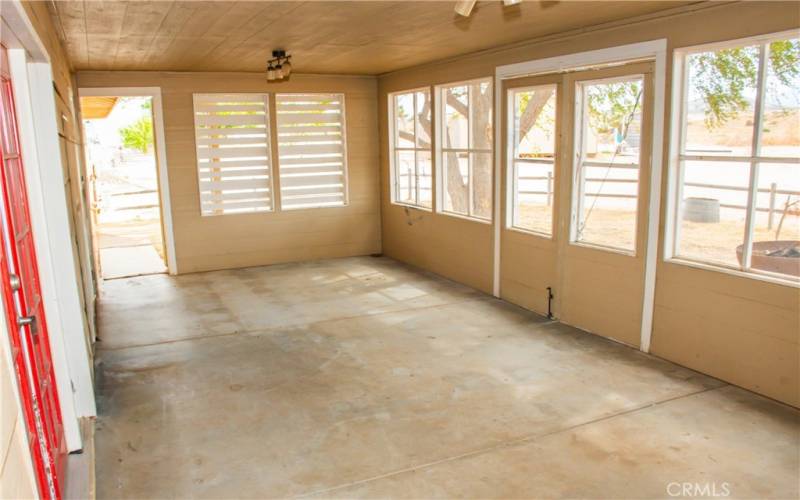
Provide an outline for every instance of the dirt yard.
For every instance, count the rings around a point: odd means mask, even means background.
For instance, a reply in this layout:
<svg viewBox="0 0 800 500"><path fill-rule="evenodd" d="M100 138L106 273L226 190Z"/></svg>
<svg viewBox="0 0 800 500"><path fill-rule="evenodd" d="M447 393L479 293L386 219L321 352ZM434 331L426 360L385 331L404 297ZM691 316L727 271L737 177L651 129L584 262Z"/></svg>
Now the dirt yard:
<svg viewBox="0 0 800 500"><path fill-rule="evenodd" d="M744 221L734 221L724 220L718 223L698 223L683 221L681 228L681 237L680 254L689 257L736 266L739 265L736 253L736 247L742 244L744 239ZM617 247L632 247L635 213L631 212L594 208L584 232L584 239L593 243ZM522 205L520 217L523 226L531 224L543 224L549 216L549 210L545 206L528 204ZM800 240L800 217L793 215L785 217L779 237L780 240ZM776 239L776 230L780 216L779 212L775 217L773 229L767 229L766 224L758 224L755 229L755 241L771 241Z"/></svg>

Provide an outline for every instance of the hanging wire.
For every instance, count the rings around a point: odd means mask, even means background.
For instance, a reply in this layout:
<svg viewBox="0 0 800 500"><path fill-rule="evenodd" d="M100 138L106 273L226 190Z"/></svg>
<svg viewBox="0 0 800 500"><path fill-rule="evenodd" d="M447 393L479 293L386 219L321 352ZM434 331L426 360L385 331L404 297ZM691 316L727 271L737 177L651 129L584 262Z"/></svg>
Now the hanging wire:
<svg viewBox="0 0 800 500"><path fill-rule="evenodd" d="M622 144L627 138L631 124L639 107L641 97L644 85L642 84L637 94L634 106L624 125L624 132L620 143L615 149L611 159L607 167L596 196L593 197L593 200L583 220L578 229L578 238L580 238L600 196L600 194L614 164L615 159L620 151ZM582 164L581 169L585 168Z"/></svg>

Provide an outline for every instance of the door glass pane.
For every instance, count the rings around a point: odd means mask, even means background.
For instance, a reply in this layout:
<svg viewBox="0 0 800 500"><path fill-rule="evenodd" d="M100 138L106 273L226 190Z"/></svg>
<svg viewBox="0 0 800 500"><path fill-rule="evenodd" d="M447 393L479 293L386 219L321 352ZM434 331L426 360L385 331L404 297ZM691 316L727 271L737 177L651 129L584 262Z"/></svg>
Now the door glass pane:
<svg viewBox="0 0 800 500"><path fill-rule="evenodd" d="M687 59L688 84L686 91L686 138L685 153L691 155L710 155L747 156L751 154L754 118L754 105L758 78L759 52L758 46L746 46L692 54Z"/></svg>
<svg viewBox="0 0 800 500"><path fill-rule="evenodd" d="M492 153L470 153L472 172L472 214L477 217L486 219L490 219L492 214L492 164Z"/></svg>
<svg viewBox="0 0 800 500"><path fill-rule="evenodd" d="M574 227L573 240L633 252L636 247L640 149L642 121L643 85L642 76L621 78L578 84L578 107L576 117L580 124L580 132L576 138L576 166L573 189L577 190L573 212Z"/></svg>
<svg viewBox="0 0 800 500"><path fill-rule="evenodd" d="M554 191L554 166L556 135L556 84L513 90L510 93L510 103L513 107L513 156L508 161L513 164L512 226L549 235L552 235L552 226Z"/></svg>
<svg viewBox="0 0 800 500"><path fill-rule="evenodd" d="M791 278L800 279L800 164L772 164L762 163L759 168L758 179L758 188L751 269L786 275Z"/></svg>
<svg viewBox="0 0 800 500"><path fill-rule="evenodd" d="M679 238L676 251L679 256L705 262L719 263L739 268L744 238L747 200L750 171L750 163L686 161L684 167L682 192L683 196L680 209Z"/></svg>
<svg viewBox="0 0 800 500"><path fill-rule="evenodd" d="M768 49L767 79L765 93L765 107L763 119L761 150L761 156L786 157L800 157L800 71L797 66L800 62L800 38L770 42Z"/></svg>

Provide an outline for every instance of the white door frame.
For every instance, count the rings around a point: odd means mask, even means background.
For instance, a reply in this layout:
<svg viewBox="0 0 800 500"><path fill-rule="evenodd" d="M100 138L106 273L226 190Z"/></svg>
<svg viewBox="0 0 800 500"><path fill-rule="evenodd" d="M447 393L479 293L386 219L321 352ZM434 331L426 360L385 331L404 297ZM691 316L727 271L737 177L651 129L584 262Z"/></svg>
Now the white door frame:
<svg viewBox="0 0 800 500"><path fill-rule="evenodd" d="M87 87L78 89L79 97L95 96L118 97L152 97L152 104L153 120L155 139L155 145L159 183L159 192L161 216L164 227L164 233L168 272L173 275L177 273L177 269L170 198L168 173L161 93L160 87Z"/></svg>
<svg viewBox="0 0 800 500"><path fill-rule="evenodd" d="M78 418L96 415L92 367L86 341L88 326L81 302L81 278L75 271L75 254L70 231L70 205L67 199L58 132L58 114L54 96L52 67L49 55L21 4L17 0L3 3L2 17L3 41L15 40L7 47L12 80L32 227L53 363L67 447L69 451L81 450L83 445Z"/></svg>
<svg viewBox="0 0 800 500"><path fill-rule="evenodd" d="M652 135L651 170L645 262L644 286L640 340L640 351L649 352L652 330L660 217L661 188L665 110L665 95L667 52L667 39L649 41L500 66L495 69L495 121L500 116L505 101L502 90L502 82L507 79L573 70L586 67L640 60L654 60L654 105ZM504 222L501 218L501 188L504 147L495 147L494 207L494 223L493 295L500 297L500 258L501 232ZM495 145L501 145L501 127L495 126Z"/></svg>

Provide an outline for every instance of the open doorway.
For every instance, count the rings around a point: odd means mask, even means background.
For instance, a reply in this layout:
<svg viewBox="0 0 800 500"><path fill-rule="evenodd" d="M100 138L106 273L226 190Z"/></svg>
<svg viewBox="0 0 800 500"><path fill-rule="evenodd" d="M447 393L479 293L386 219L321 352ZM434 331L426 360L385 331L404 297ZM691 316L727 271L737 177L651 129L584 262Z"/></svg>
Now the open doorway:
<svg viewBox="0 0 800 500"><path fill-rule="evenodd" d="M166 273L168 269L168 247L165 243L165 230L159 175L159 158L156 150L154 108L154 97L149 95L86 95L82 93L80 101L83 120L88 177L88 192L92 207L92 227L100 275L104 280L151 274Z"/></svg>

